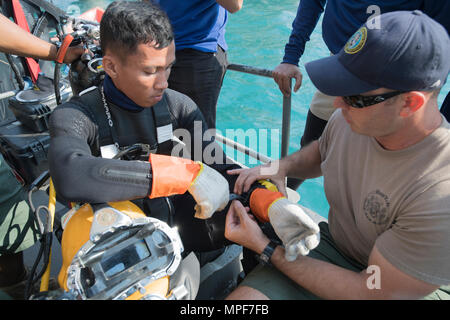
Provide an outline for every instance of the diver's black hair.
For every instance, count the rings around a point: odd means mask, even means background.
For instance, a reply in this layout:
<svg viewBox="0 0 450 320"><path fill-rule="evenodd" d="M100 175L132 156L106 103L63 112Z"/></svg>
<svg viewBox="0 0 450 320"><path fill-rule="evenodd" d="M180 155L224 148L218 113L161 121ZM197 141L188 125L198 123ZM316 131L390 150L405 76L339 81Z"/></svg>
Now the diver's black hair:
<svg viewBox="0 0 450 320"><path fill-rule="evenodd" d="M145 44L155 42L154 47L158 49L167 47L174 39L173 31L169 19L164 11L156 5L146 1L115 1L110 4L104 13L100 23L100 41L103 54L105 54L107 49L122 50L130 53L134 51L139 44Z"/></svg>

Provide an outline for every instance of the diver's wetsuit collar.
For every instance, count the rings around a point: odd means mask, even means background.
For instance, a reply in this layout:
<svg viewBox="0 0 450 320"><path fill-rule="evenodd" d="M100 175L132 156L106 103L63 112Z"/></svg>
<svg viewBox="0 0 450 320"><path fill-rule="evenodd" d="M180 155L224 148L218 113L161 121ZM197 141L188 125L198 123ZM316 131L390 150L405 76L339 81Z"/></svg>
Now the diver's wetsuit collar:
<svg viewBox="0 0 450 320"><path fill-rule="evenodd" d="M116 87L111 79L106 73L103 83L104 92L107 99L116 105L126 110L135 112L142 111L144 108L138 105L134 102Z"/></svg>

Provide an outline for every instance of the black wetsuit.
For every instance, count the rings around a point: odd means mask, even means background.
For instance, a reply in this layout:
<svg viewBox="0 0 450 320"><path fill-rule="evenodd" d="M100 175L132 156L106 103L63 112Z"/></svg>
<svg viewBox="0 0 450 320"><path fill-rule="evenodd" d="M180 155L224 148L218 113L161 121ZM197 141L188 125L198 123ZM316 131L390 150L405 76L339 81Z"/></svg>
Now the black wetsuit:
<svg viewBox="0 0 450 320"><path fill-rule="evenodd" d="M79 97L75 97L70 101L57 107L50 118L51 145L49 151L49 169L58 195L69 201L98 203L102 202L128 200L143 198L148 205L152 182L150 162L135 160L130 161L101 158L101 147L116 142L123 148L138 143L148 144L152 148L158 147L153 108L146 108L137 112L130 111L115 105L109 100L108 105L113 123L112 132L106 124L107 115L101 98L100 89L97 88ZM212 138L204 140L203 135L207 129L203 116L193 101L183 94L167 89L162 100L158 104L167 105L175 137L178 131L191 134L191 143L192 159L204 162L221 173L230 183L230 192L233 188L236 177L227 175L226 170L239 167L228 160L220 147ZM225 210L216 213L210 220L194 219L194 199L187 193L180 196L171 197L175 210L172 223L183 226L180 231L185 246L198 250L208 250L221 246L220 242L224 240L223 233ZM200 157L205 150L216 150L216 163L209 163ZM194 146L194 138L203 140L199 146ZM171 153L157 149L156 153ZM188 234L196 234L190 238ZM217 235L218 239L212 239Z"/></svg>

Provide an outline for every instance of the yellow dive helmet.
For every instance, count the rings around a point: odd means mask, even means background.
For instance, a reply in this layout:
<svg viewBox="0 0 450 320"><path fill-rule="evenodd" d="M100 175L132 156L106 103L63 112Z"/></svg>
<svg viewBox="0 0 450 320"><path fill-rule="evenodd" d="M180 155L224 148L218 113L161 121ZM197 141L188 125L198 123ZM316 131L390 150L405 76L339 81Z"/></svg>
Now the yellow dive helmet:
<svg viewBox="0 0 450 320"><path fill-rule="evenodd" d="M197 289L191 280L172 281L171 276L179 272L183 247L180 237L176 229L157 219L148 217L135 205L129 201L92 205L87 203L77 210L72 209L62 218L63 233L61 245L63 262L58 278L59 285L68 294L75 299L93 299L97 300L118 299L136 300L141 299L194 299ZM190 277L194 272L199 278L199 267L193 269L191 264Z"/></svg>

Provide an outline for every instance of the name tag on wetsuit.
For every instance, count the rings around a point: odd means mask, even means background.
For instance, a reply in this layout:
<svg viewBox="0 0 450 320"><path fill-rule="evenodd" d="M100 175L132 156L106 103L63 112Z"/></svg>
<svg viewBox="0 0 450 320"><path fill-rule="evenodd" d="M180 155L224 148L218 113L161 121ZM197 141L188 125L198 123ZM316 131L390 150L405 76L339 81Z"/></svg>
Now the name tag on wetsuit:
<svg viewBox="0 0 450 320"><path fill-rule="evenodd" d="M172 139L173 135L173 131L172 124L168 124L168 125L157 127L157 139L159 144Z"/></svg>
<svg viewBox="0 0 450 320"><path fill-rule="evenodd" d="M100 149L102 158L112 159L119 151L117 147L113 144L105 146L102 146Z"/></svg>

